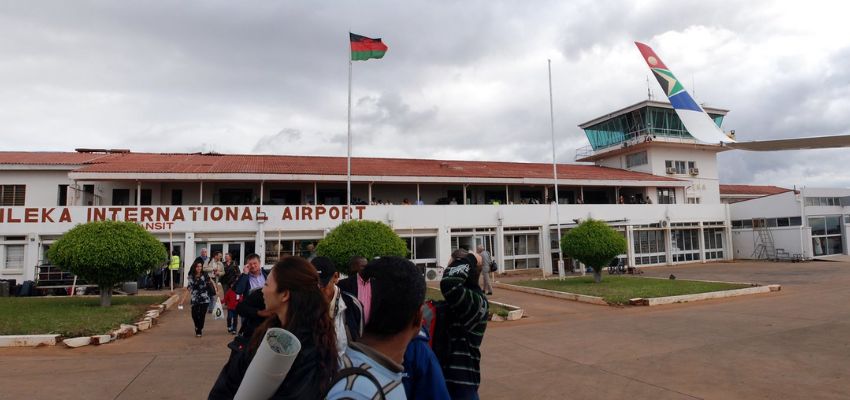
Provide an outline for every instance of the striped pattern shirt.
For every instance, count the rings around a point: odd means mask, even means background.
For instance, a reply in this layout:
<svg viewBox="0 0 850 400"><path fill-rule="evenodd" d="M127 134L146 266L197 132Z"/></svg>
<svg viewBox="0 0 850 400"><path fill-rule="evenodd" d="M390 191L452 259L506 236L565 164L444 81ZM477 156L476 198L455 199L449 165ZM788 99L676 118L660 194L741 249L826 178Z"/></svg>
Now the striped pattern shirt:
<svg viewBox="0 0 850 400"><path fill-rule="evenodd" d="M461 385L480 386L480 365L481 355L480 348L487 323L489 304L484 294L479 287L465 284L468 279L470 269L477 267L471 265L464 259L459 259L450 264L440 284L441 291L449 306L447 316L450 322L448 327L449 345L447 360L442 360L446 382Z"/></svg>

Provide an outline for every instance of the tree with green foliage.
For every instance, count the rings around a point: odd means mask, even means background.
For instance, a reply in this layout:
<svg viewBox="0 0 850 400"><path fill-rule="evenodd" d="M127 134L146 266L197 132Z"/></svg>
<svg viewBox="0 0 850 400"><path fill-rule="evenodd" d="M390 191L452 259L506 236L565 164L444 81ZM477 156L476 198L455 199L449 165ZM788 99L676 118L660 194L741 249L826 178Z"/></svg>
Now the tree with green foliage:
<svg viewBox="0 0 850 400"><path fill-rule="evenodd" d="M47 256L51 263L82 278L87 282L98 286L101 294L101 306L110 306L112 290L116 284L127 281L134 281L142 274L166 261L168 256L165 247L151 234L135 223L118 221L98 221L75 226L50 246Z"/></svg>
<svg viewBox="0 0 850 400"><path fill-rule="evenodd" d="M323 239L319 243L316 249L316 255L327 257L334 262L341 273L349 274L348 265L350 258L354 256L364 256L368 261L376 257L391 256L406 257L408 253L407 244L389 226L380 222L361 220L352 220L341 224L333 230Z"/></svg>
<svg viewBox="0 0 850 400"><path fill-rule="evenodd" d="M565 254L593 268L594 272L594 279L596 283L602 282L601 272L616 256L627 251L627 243L625 237L602 221L588 219L566 233L561 240L561 248Z"/></svg>

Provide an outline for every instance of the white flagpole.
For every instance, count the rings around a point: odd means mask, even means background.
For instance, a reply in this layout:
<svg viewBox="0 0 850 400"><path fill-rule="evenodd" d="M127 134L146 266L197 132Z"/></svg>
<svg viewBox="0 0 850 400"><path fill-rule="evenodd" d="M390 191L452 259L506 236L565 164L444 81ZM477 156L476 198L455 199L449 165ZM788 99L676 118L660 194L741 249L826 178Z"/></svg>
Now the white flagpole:
<svg viewBox="0 0 850 400"><path fill-rule="evenodd" d="M558 178L557 171L557 164L555 138L553 101L552 81L551 66L551 59L547 60L548 64L549 89L550 105L550 119L553 161L553 174L555 197L555 205L558 241L558 252L559 258L557 267L560 279L564 279L565 272L564 267L563 252L560 244L561 232L559 209Z"/></svg>
<svg viewBox="0 0 850 400"><path fill-rule="evenodd" d="M347 133L347 202L346 204L349 211L351 206L351 155L352 151L351 128L351 102L352 80L352 67L351 52L349 48L348 56L349 66L348 95L348 110ZM350 211L349 212L349 220L350 218Z"/></svg>

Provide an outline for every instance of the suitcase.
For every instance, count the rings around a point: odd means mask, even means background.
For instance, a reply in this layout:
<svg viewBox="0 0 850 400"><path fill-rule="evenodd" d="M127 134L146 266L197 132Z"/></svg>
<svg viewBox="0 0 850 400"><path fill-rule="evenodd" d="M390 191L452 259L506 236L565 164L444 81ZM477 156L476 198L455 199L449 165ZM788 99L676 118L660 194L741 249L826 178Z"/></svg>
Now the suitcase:
<svg viewBox="0 0 850 400"><path fill-rule="evenodd" d="M24 281L21 287L19 294L19 296L24 297L34 296L35 294L35 288L34 281L27 280L29 281Z"/></svg>

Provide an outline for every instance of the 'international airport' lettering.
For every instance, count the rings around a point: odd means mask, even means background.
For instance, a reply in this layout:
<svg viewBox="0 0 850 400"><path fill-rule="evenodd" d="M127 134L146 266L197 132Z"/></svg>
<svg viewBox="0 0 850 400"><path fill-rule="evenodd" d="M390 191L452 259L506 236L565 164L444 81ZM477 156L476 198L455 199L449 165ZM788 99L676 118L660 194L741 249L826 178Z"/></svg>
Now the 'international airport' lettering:
<svg viewBox="0 0 850 400"><path fill-rule="evenodd" d="M323 206L318 206L194 206L160 207L145 206L139 207L130 206L92 207L56 207L44 208L14 207L0 208L0 224L36 224L75 223L114 220L135 222L150 230L169 230L175 227L175 223L192 222L225 223L236 223L254 221L260 222L269 220L268 212L276 216L280 212L280 221L304 221L362 219L366 206L361 205L348 207L344 206Z"/></svg>

